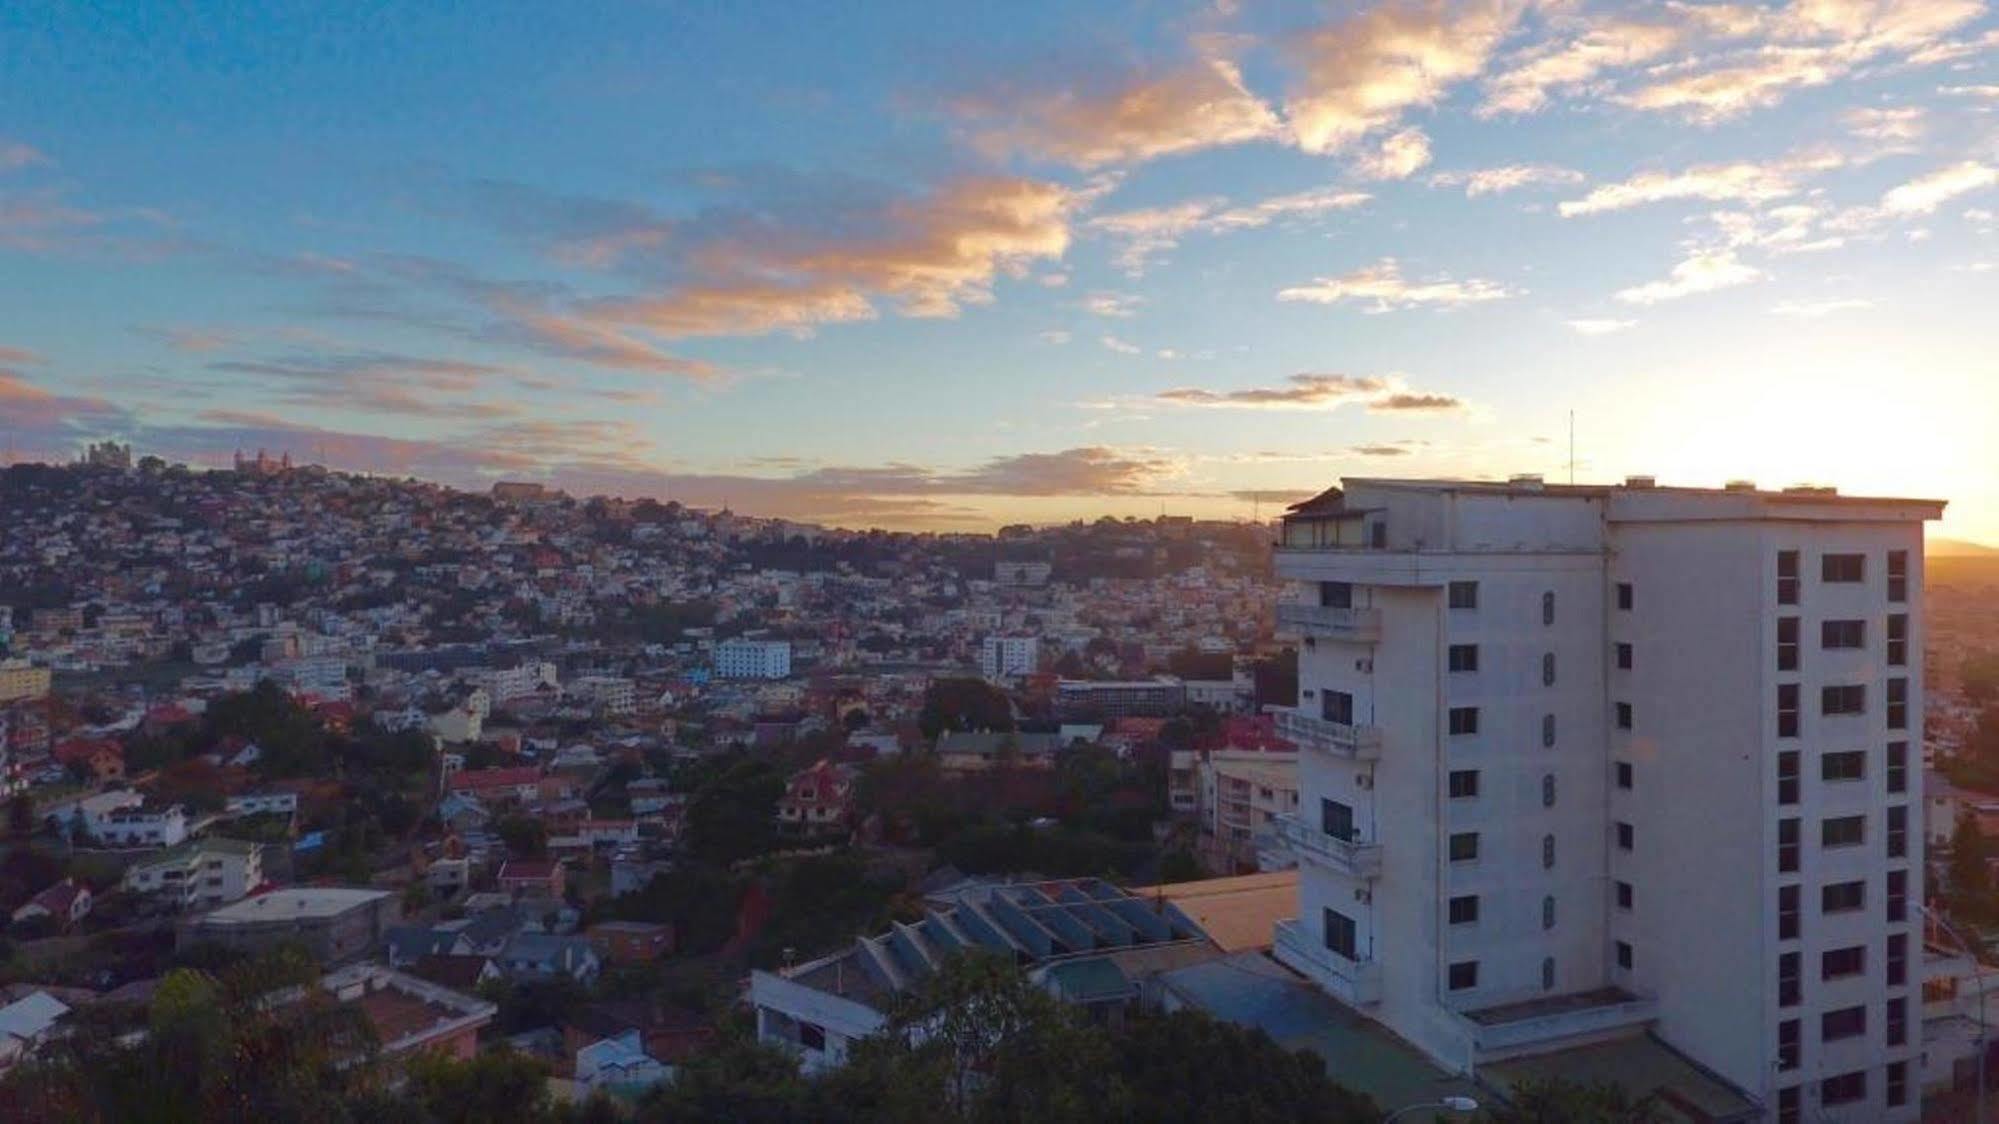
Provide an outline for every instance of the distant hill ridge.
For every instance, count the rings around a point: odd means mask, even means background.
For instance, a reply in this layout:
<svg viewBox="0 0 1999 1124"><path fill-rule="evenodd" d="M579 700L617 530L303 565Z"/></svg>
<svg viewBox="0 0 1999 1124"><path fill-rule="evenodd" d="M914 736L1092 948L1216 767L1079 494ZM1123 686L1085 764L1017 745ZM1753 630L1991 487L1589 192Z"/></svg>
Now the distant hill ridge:
<svg viewBox="0 0 1999 1124"><path fill-rule="evenodd" d="M1999 548L1969 541L1945 538L1930 538L1926 545L1926 553L1932 557L1957 556L1999 557Z"/></svg>

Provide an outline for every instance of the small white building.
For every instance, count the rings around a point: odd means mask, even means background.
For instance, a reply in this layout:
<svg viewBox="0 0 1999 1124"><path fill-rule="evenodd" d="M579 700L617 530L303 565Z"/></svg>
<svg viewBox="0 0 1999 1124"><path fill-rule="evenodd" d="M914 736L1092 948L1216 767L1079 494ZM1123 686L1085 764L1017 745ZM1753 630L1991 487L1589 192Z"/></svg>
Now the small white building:
<svg viewBox="0 0 1999 1124"><path fill-rule="evenodd" d="M108 847L173 847L187 839L188 823L185 806L177 804L160 807L151 807L143 805L113 811L103 817L100 826L93 826L93 833L101 844Z"/></svg>
<svg viewBox="0 0 1999 1124"><path fill-rule="evenodd" d="M128 867L123 878L124 889L137 895L163 898L179 909L214 907L241 900L263 882L262 844L217 837L182 846Z"/></svg>
<svg viewBox="0 0 1999 1124"><path fill-rule="evenodd" d="M992 635L985 638L981 647L979 661L982 675L989 680L1002 680L1015 678L1033 673L1039 666L1039 641L1035 636L1013 635Z"/></svg>
<svg viewBox="0 0 1999 1124"><path fill-rule="evenodd" d="M298 793L285 791L262 791L231 796L226 799L225 810L231 816L245 816L267 814L294 815L298 806Z"/></svg>
<svg viewBox="0 0 1999 1124"><path fill-rule="evenodd" d="M759 640L738 638L722 642L715 647L715 667L718 676L731 679L783 679L790 676L792 649L789 640Z"/></svg>

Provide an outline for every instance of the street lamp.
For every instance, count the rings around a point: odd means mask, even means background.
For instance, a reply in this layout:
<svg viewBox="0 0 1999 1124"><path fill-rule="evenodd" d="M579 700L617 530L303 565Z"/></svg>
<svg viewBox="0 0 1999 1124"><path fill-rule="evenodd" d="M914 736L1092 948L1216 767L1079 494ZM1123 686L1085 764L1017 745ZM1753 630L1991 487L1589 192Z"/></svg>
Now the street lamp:
<svg viewBox="0 0 1999 1124"><path fill-rule="evenodd" d="M1982 962L1978 949L1970 944L1944 917L1926 905L1921 910L1956 942L1971 959L1979 992L1979 1028L1977 1068L1976 1119L1982 1123L1985 1119L1986 1067L1988 1028L1986 1014L1986 991Z"/></svg>
<svg viewBox="0 0 1999 1124"><path fill-rule="evenodd" d="M1384 1119L1383 1124L1389 1124L1409 1113L1428 1109L1460 1113L1468 1113L1478 1111L1479 1105L1475 1099L1467 1096L1447 1096L1438 1101L1413 1104L1396 1110Z"/></svg>

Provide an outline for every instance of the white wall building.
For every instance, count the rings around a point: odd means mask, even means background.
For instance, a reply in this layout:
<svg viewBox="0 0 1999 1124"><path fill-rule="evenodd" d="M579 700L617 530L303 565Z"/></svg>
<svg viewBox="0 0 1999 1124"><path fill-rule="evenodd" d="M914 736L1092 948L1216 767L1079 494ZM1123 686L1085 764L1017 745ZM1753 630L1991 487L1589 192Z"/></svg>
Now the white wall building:
<svg viewBox="0 0 1999 1124"><path fill-rule="evenodd" d="M989 680L1011 679L1033 673L1039 665L1039 641L1032 636L992 635L984 638L980 651L979 663L982 675Z"/></svg>
<svg viewBox="0 0 1999 1124"><path fill-rule="evenodd" d="M1838 497L1827 490L1674 489L1637 477L1620 487L1553 486L1528 477L1506 484L1357 479L1287 515L1276 567L1304 597L1279 605L1279 627L1300 637L1300 696L1279 729L1301 745L1301 814L1281 826L1302 858L1298 919L1279 925L1278 957L1448 1065L1461 1068L1649 1029L1763 1105L1771 1120L1914 1121L1920 1112L1922 805L1920 756L1923 521L1941 514L1941 502Z"/></svg>
<svg viewBox="0 0 1999 1124"><path fill-rule="evenodd" d="M140 895L160 895L180 908L213 907L240 900L264 881L261 862L263 849L261 844L217 837L179 847L128 867L122 879L125 890Z"/></svg>
<svg viewBox="0 0 1999 1124"><path fill-rule="evenodd" d="M757 640L740 638L722 642L715 647L716 673L723 678L744 679L784 679L790 675L791 659L791 643L786 640Z"/></svg>

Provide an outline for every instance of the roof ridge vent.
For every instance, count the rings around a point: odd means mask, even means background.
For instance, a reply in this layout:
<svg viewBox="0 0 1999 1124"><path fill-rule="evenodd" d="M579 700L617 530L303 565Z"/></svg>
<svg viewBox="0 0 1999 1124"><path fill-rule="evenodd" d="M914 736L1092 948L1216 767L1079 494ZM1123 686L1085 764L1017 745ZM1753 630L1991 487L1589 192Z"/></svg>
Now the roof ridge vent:
<svg viewBox="0 0 1999 1124"><path fill-rule="evenodd" d="M1651 489L1657 486L1656 476L1648 475L1629 475L1625 478L1624 486L1629 489Z"/></svg>
<svg viewBox="0 0 1999 1124"><path fill-rule="evenodd" d="M1734 479L1728 481L1724 486L1724 490L1730 492L1754 492L1758 490L1755 481L1744 479Z"/></svg>

